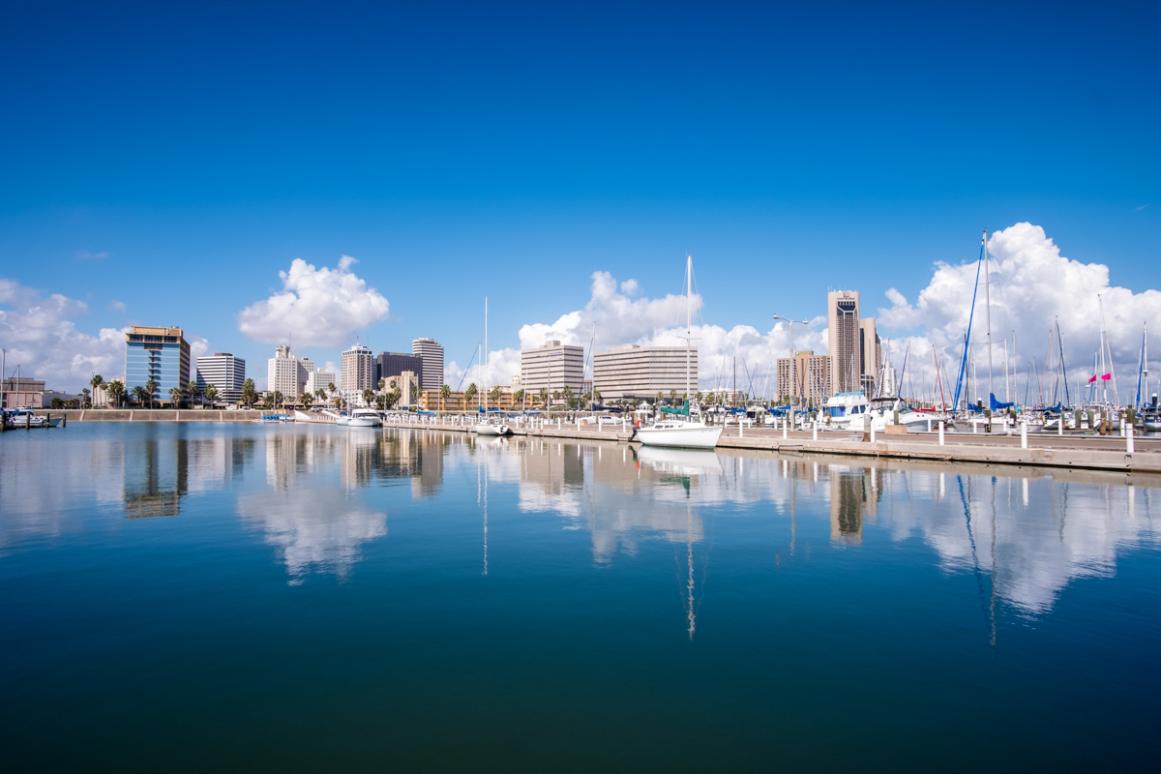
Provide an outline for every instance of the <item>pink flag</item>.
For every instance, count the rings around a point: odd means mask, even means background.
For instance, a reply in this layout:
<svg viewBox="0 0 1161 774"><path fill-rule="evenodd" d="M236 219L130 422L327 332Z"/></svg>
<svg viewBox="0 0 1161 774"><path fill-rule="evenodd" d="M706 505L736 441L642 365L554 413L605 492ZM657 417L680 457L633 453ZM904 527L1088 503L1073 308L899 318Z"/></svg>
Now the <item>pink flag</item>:
<svg viewBox="0 0 1161 774"><path fill-rule="evenodd" d="M1111 373L1106 373L1101 376L1101 379L1107 381L1111 379Z"/></svg>
<svg viewBox="0 0 1161 774"><path fill-rule="evenodd" d="M1093 383L1097 380L1097 376L1093 375L1088 381L1089 384Z"/></svg>

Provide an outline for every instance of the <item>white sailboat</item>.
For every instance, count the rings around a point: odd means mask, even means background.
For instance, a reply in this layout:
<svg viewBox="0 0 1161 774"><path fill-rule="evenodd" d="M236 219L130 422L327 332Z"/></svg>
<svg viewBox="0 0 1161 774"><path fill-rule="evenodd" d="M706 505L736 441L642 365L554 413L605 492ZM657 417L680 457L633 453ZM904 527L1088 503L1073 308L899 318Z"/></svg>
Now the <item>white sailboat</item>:
<svg viewBox="0 0 1161 774"><path fill-rule="evenodd" d="M682 413L660 419L651 426L637 430L637 437L644 446L656 446L707 449L714 449L722 432L722 428L707 425L701 417L694 419L690 398L693 394L691 378L692 316L692 257L687 255L686 288L687 335L686 360L686 399Z"/></svg>
<svg viewBox="0 0 1161 774"><path fill-rule="evenodd" d="M493 420L488 417L488 398L487 367L489 358L488 343L488 300L485 296L484 315L484 354L482 362L483 401L484 413L483 419L477 423L474 429L477 435L488 436L506 436L511 432L509 427L500 420Z"/></svg>

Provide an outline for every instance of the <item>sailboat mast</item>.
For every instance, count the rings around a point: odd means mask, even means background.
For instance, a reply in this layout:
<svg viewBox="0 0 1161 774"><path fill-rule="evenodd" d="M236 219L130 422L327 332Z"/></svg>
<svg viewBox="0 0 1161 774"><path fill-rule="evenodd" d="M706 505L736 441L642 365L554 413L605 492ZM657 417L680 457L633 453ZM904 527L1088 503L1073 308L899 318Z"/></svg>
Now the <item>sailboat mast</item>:
<svg viewBox="0 0 1161 774"><path fill-rule="evenodd" d="M989 407L992 393L994 395L993 384L993 370L992 351L990 291L990 257L987 245L987 233L985 228L982 237L984 256L985 311L985 326L988 374Z"/></svg>
<svg viewBox="0 0 1161 774"><path fill-rule="evenodd" d="M686 289L687 334L686 359L686 402L689 403L692 394L691 389L691 352L692 330L692 256L687 255Z"/></svg>
<svg viewBox="0 0 1161 774"><path fill-rule="evenodd" d="M488 299L486 295L484 307L484 335L483 374L482 380L484 388L483 397L483 402L485 418L487 417L488 401L487 368L489 358L488 341Z"/></svg>

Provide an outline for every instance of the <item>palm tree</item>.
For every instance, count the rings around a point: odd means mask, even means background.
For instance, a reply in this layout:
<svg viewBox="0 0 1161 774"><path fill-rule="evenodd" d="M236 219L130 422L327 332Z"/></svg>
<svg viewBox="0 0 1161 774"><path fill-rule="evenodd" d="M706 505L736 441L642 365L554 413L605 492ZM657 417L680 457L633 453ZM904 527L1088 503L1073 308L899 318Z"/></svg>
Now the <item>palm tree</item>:
<svg viewBox="0 0 1161 774"><path fill-rule="evenodd" d="M123 382L119 380L111 380L106 389L111 400L112 400L114 407L120 407L125 394L125 387Z"/></svg>
<svg viewBox="0 0 1161 774"><path fill-rule="evenodd" d="M451 394L451 389L449 385L443 384L440 389L441 407L441 411L446 411L446 403Z"/></svg>
<svg viewBox="0 0 1161 774"><path fill-rule="evenodd" d="M474 401L478 393L478 388L474 382L469 384L464 394L465 396L465 410L468 405Z"/></svg>
<svg viewBox="0 0 1161 774"><path fill-rule="evenodd" d="M210 407L212 408L218 395L218 392L216 386L208 383L204 391L204 399L209 402Z"/></svg>
<svg viewBox="0 0 1161 774"><path fill-rule="evenodd" d="M96 391L101 388L101 387L104 382L103 378L100 374L96 374L90 379L90 384L92 388L92 393L95 399Z"/></svg>
<svg viewBox="0 0 1161 774"><path fill-rule="evenodd" d="M168 391L174 408L179 408L182 402L184 394L182 388L175 386Z"/></svg>
<svg viewBox="0 0 1161 774"><path fill-rule="evenodd" d="M152 410L154 399L159 387L156 381L151 378L145 383L144 388L147 394L148 394L149 406Z"/></svg>
<svg viewBox="0 0 1161 774"><path fill-rule="evenodd" d="M196 398L200 397L201 391L197 382L192 380L185 386L186 395L191 402Z"/></svg>
<svg viewBox="0 0 1161 774"><path fill-rule="evenodd" d="M515 403L521 404L522 408L527 408L524 404L525 390L521 389L515 392L513 398Z"/></svg>
<svg viewBox="0 0 1161 774"><path fill-rule="evenodd" d="M549 393L547 388L542 387L539 392L539 396L541 404L542 409L548 409L548 401Z"/></svg>
<svg viewBox="0 0 1161 774"><path fill-rule="evenodd" d="M362 398L365 405L369 406L373 405L375 395L374 391L368 388L363 390L362 394Z"/></svg>
<svg viewBox="0 0 1161 774"><path fill-rule="evenodd" d="M304 391L301 397L302 402L304 409L310 410L309 409L313 403L314 397L312 393L308 391Z"/></svg>
<svg viewBox="0 0 1161 774"><path fill-rule="evenodd" d="M86 387L82 389L82 393L81 408L90 408L91 406L90 393L91 395L90 389Z"/></svg>
<svg viewBox="0 0 1161 774"><path fill-rule="evenodd" d="M273 408L282 406L284 399L283 395L280 391L276 390L269 395L272 409Z"/></svg>
<svg viewBox="0 0 1161 774"><path fill-rule="evenodd" d="M316 398L321 402L325 403L327 398L327 394L326 390L322 388L318 388L315 392Z"/></svg>
<svg viewBox="0 0 1161 774"><path fill-rule="evenodd" d="M135 386L132 390L132 395L134 400L138 405L143 406L149 398L149 395L144 386Z"/></svg>
<svg viewBox="0 0 1161 774"><path fill-rule="evenodd" d="M257 400L257 392L252 378L246 378L243 384L241 395L241 403L248 408L252 408Z"/></svg>
<svg viewBox="0 0 1161 774"><path fill-rule="evenodd" d="M489 391L489 399L492 404L498 406L503 393L503 391L498 385Z"/></svg>

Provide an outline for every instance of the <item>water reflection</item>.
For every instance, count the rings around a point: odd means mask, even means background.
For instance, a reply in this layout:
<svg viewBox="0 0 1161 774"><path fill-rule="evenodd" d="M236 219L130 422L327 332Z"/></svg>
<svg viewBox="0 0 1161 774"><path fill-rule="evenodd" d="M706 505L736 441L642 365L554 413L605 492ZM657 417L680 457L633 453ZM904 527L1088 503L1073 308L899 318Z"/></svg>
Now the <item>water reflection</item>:
<svg viewBox="0 0 1161 774"><path fill-rule="evenodd" d="M1071 471L914 464L885 465L835 458L669 451L610 444L577 445L551 439L484 440L462 435L407 431L348 431L330 427L158 425L84 426L57 434L13 434L0 442L0 552L31 540L60 540L83 531L94 506L145 524L154 517L182 517L191 499L231 491L233 512L275 550L292 583L316 572L348 577L374 543L388 538L387 511L406 502L450 509L459 488L477 486L482 573L487 573L488 512L558 519L562 529L588 540L592 562L602 566L637 557L648 540L668 543L684 558L690 591L696 586L695 560L705 563L707 524L749 513L756 539L766 540L778 561L809 562L820 550L881 551L884 544L919 546L944 573L974 576L993 625L997 606L1031 617L1048 614L1068 585L1082 578L1111 578L1124 551L1160 546L1154 516L1157 480ZM691 628L696 619L693 595L686 599Z"/></svg>

